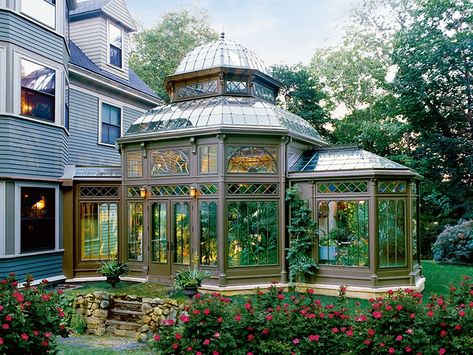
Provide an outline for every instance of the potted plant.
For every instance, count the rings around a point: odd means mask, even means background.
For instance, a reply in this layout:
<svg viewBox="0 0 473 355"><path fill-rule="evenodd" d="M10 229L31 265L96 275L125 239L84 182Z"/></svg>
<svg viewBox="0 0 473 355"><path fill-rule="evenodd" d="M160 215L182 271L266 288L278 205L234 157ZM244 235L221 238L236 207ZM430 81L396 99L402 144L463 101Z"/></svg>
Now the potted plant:
<svg viewBox="0 0 473 355"><path fill-rule="evenodd" d="M186 269L182 269L177 271L173 278L174 284L176 288L183 289L185 295L189 297L193 297L197 292L197 288L201 286L202 281L209 278L211 275L210 271L201 270L197 267L197 263L193 266Z"/></svg>
<svg viewBox="0 0 473 355"><path fill-rule="evenodd" d="M106 261L102 261L100 267L96 272L107 277L107 282L111 284L114 288L120 280L120 276L129 273L129 267L126 263L122 263L117 260L108 260Z"/></svg>

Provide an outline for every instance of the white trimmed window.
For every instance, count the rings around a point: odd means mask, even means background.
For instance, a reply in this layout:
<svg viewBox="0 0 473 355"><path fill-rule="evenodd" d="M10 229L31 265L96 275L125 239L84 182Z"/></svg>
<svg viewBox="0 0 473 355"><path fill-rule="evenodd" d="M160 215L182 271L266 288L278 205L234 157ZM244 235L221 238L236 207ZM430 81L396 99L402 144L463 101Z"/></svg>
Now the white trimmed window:
<svg viewBox="0 0 473 355"><path fill-rule="evenodd" d="M0 113L5 112L6 108L5 106L6 104L6 48L2 46L0 46Z"/></svg>
<svg viewBox="0 0 473 355"><path fill-rule="evenodd" d="M59 190L57 186L46 184L28 184L16 183L17 217L17 229L16 254L34 253L57 250L59 243Z"/></svg>
<svg viewBox="0 0 473 355"><path fill-rule="evenodd" d="M56 0L21 0L21 13L49 27L49 28L56 29Z"/></svg>
<svg viewBox="0 0 473 355"><path fill-rule="evenodd" d="M109 20L108 25L108 44L109 48L108 64L118 68L122 69L123 65L123 30L111 22Z"/></svg>
<svg viewBox="0 0 473 355"><path fill-rule="evenodd" d="M100 133L99 142L103 144L110 145L114 146L117 139L121 137L122 123L122 110L120 107L114 106L104 102L101 103L100 124Z"/></svg>

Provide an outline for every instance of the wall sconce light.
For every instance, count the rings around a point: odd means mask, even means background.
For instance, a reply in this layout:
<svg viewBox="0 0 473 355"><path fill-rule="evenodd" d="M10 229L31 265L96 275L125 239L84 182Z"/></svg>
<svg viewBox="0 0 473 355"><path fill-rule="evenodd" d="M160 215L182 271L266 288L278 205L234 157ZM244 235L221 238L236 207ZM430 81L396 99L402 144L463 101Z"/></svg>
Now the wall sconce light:
<svg viewBox="0 0 473 355"><path fill-rule="evenodd" d="M198 195L198 190L197 185L193 184L194 185L191 185L189 190L189 194L191 198L196 198Z"/></svg>
<svg viewBox="0 0 473 355"><path fill-rule="evenodd" d="M147 197L147 192L146 187L142 186L141 188L140 186L140 197L144 199Z"/></svg>

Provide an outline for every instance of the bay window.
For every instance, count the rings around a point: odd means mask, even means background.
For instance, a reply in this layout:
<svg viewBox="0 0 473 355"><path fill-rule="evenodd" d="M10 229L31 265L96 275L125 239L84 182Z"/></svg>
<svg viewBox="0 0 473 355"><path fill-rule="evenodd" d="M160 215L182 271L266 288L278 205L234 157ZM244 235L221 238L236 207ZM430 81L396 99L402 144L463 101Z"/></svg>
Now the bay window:
<svg viewBox="0 0 473 355"><path fill-rule="evenodd" d="M21 13L22 13L53 29L56 29L56 0L21 0Z"/></svg>
<svg viewBox="0 0 473 355"><path fill-rule="evenodd" d="M55 122L55 106L56 70L35 63L25 59L21 59L21 109L20 113L23 115L32 117L51 122Z"/></svg>

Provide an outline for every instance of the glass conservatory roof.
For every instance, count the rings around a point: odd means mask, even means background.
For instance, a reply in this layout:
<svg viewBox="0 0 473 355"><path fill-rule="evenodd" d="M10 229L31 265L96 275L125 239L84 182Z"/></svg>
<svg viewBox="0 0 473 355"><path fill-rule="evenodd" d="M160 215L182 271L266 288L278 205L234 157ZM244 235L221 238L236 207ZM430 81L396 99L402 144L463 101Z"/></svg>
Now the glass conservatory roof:
<svg viewBox="0 0 473 355"><path fill-rule="evenodd" d="M359 170L370 169L379 169L388 170L392 169L401 170L410 170L409 168L385 158L356 147L333 147L329 148L323 148L306 152L298 159L290 169L290 172L314 172L337 171Z"/></svg>
<svg viewBox="0 0 473 355"><path fill-rule="evenodd" d="M252 97L218 96L173 103L155 108L144 114L133 123L126 134L128 136L147 133L203 127L231 126L242 127L250 127L272 129L286 129L290 132L315 140L319 142L323 141L319 134L307 121L296 115L283 110L268 102Z"/></svg>
<svg viewBox="0 0 473 355"><path fill-rule="evenodd" d="M181 74L211 68L224 66L229 67L234 67L258 70L267 75L271 75L269 71L261 60L251 51L236 42L225 40L222 33L220 40L197 47L187 54L180 63L175 74Z"/></svg>

